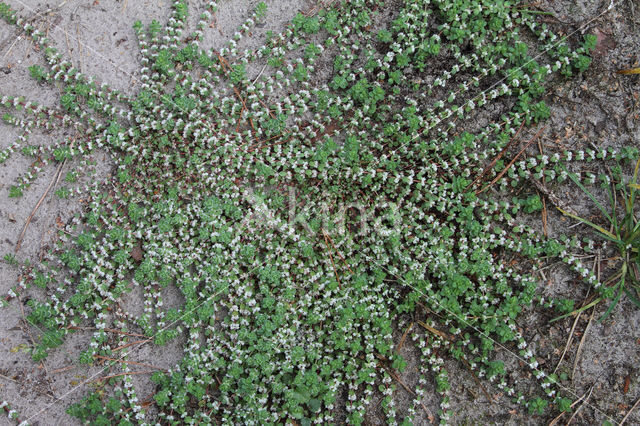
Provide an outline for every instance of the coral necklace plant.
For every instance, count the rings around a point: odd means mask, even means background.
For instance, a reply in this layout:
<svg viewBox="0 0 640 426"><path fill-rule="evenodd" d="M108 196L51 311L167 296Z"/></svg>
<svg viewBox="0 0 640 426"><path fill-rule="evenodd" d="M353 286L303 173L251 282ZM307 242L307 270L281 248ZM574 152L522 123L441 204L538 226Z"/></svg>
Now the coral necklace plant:
<svg viewBox="0 0 640 426"><path fill-rule="evenodd" d="M46 163L82 162L98 150L105 150L117 165L108 183L85 180L71 173L64 196L84 196L85 210L62 230L44 265L29 265L8 299L36 284L49 296L48 302L30 302L29 320L45 332L31 355L42 360L80 325L96 329L77 362L103 365L106 378L97 390L69 408L71 414L90 424L129 424L159 422L164 424L362 422L377 395L390 424L417 422L425 416L423 397L432 382L441 398L439 420L446 423L450 416L450 387L444 357L456 358L533 412L568 411L571 401L555 377L541 370L517 324L520 313L540 300L532 272L504 262L506 255L529 260L543 255L559 259L592 286L599 282L574 256L579 243L570 239L548 239L518 221L541 207L540 197L525 187L530 180L564 181L563 165L599 153L563 151L547 158L513 153L520 130L547 118L551 112L541 99L548 81L559 73L569 76L587 69L592 38L574 50L515 1L445 0L407 0L386 23L383 1L338 2L309 16L298 14L280 34L270 33L261 47L243 49L243 39L265 18L266 6L261 3L220 51L200 48L202 37L219 6L210 1L190 34L186 32L187 2L175 1L167 24L134 25L140 47L142 84L135 94L125 94L94 81L64 60L43 34L0 2L0 16L23 29L43 51L48 64L29 69L34 79L61 88L60 108L46 108L17 96L2 96L5 123L24 130L16 142L0 153L3 162L18 150L41 160L12 187L11 196L21 196ZM182 359L169 370L151 374L155 392L144 404L130 374L137 347L130 335L107 330L134 331L145 336L144 346L182 342ZM397 411L397 372L405 368L393 330L404 330L420 351L419 376L410 408ZM504 364L495 357L496 345L506 346L529 365L541 387L533 394L508 379ZM29 146L29 135L36 129L72 127L85 137L44 146ZM142 289L144 312L135 318L119 304L133 287ZM483 126L473 125L489 105L504 105L504 113ZM183 304L169 308L162 302L170 290L179 290ZM634 159L638 152L625 151L603 154L622 160ZM507 190L524 186L526 190L514 199ZM328 79L318 71L330 67Z"/></svg>

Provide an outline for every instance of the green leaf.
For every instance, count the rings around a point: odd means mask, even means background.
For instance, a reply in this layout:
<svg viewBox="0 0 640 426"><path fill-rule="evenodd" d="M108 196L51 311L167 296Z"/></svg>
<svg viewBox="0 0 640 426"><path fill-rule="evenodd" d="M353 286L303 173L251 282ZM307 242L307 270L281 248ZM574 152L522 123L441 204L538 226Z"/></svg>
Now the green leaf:
<svg viewBox="0 0 640 426"><path fill-rule="evenodd" d="M322 402L321 400L316 398L313 398L308 401L308 403L309 409L313 412L319 412L321 408L322 404Z"/></svg>
<svg viewBox="0 0 640 426"><path fill-rule="evenodd" d="M15 185L12 185L9 190L9 197L12 198L16 198L21 197L23 196L23 192L21 188Z"/></svg>

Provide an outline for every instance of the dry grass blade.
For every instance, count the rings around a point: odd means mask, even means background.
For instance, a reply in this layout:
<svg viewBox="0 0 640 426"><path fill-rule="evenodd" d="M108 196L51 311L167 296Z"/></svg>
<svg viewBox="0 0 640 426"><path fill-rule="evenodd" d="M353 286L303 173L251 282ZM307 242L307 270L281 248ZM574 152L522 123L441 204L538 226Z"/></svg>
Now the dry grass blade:
<svg viewBox="0 0 640 426"><path fill-rule="evenodd" d="M396 351L399 351L402 347L410 330L411 330L414 325L414 323L411 323L403 334L398 345L396 349Z"/></svg>
<svg viewBox="0 0 640 426"><path fill-rule="evenodd" d="M640 67L636 67L638 68L625 69L616 71L617 74L628 75L636 74L640 74Z"/></svg>
<svg viewBox="0 0 640 426"><path fill-rule="evenodd" d="M577 349L576 352L574 363L572 370L571 379L573 380L582 349L584 342L590 328L594 315L595 311L595 307L593 307L592 310L589 320L581 339Z"/></svg>
<svg viewBox="0 0 640 426"><path fill-rule="evenodd" d="M619 424L619 426L622 426L627 420L633 411L636 409L640 402L640 397L626 414Z"/></svg>
<svg viewBox="0 0 640 426"><path fill-rule="evenodd" d="M592 385L587 394L582 396L580 399L581 400L583 400L582 404L578 407L569 419L566 424L568 426L573 420L581 409L586 405L588 405L587 402L589 399L593 391L595 385ZM577 403L579 400L578 401L575 402Z"/></svg>
<svg viewBox="0 0 640 426"><path fill-rule="evenodd" d="M582 312L579 312L574 321L566 344L559 361L558 362L553 372L555 374L564 359L565 356L572 342L573 337L575 329Z"/></svg>
<svg viewBox="0 0 640 426"><path fill-rule="evenodd" d="M558 363L553 372L555 374L563 360L566 354L569 347L570 347L577 323L581 315L582 311L579 312L574 321L566 344L564 350ZM601 255L599 250L597 256L594 262L593 270L596 270L598 280L600 280L600 269L599 264L600 266ZM576 354L576 360L578 355L578 351ZM588 292L586 298L588 298L589 294ZM582 344L583 339L581 339ZM585 304L585 302L582 303Z"/></svg>
<svg viewBox="0 0 640 426"><path fill-rule="evenodd" d="M548 425L548 426L552 426L556 425L559 421L567 412L566 411L561 413L551 421ZM580 397L571 404L571 409L572 409L586 396L584 395Z"/></svg>
<svg viewBox="0 0 640 426"><path fill-rule="evenodd" d="M389 369L388 370L388 371L392 378L402 386L410 395L415 396L416 394L413 390L406 385L398 376L398 375Z"/></svg>
<svg viewBox="0 0 640 426"><path fill-rule="evenodd" d="M64 367L54 370L50 373L55 374L56 374L71 370L76 368L79 367L75 365L71 365L71 366Z"/></svg>
<svg viewBox="0 0 640 426"><path fill-rule="evenodd" d="M145 339L143 340L139 340L131 342L128 343L117 347L112 350L112 352L115 352L134 345L139 344L146 343L152 341L151 339Z"/></svg>
<svg viewBox="0 0 640 426"><path fill-rule="evenodd" d="M51 189L57 181L65 162L63 161L58 167L56 173L45 191L32 211L26 221L22 231L20 234L16 244L15 252L17 253L19 250L24 237L26 231L35 214L50 191Z"/></svg>
<svg viewBox="0 0 640 426"><path fill-rule="evenodd" d="M346 261L346 260L342 255L337 249L333 243L333 241L329 235L325 233L325 238L328 239L328 240L331 245L331 246L336 252L343 262L345 266L349 271L352 274L354 274L353 270L350 267Z"/></svg>
<svg viewBox="0 0 640 426"><path fill-rule="evenodd" d="M577 215L576 211L567 205L550 191L545 185L534 178L530 177L529 181L542 193L558 208L562 211L565 211L575 215Z"/></svg>
<svg viewBox="0 0 640 426"><path fill-rule="evenodd" d="M453 340L453 338L447 334L433 327L432 327L425 323L421 321L416 321L418 324L430 332L447 340Z"/></svg>
<svg viewBox="0 0 640 426"><path fill-rule="evenodd" d="M136 337L148 337L143 334L136 333L126 332L120 330L108 328L105 328L104 331L118 334ZM89 330L89 331L98 329L95 327L87 327L71 326L67 326L66 329L73 330L81 330L85 331Z"/></svg>
<svg viewBox="0 0 640 426"><path fill-rule="evenodd" d="M471 376L472 377L487 399L489 401L490 405L494 405L494 400L488 392L473 370L471 366L467 360L462 360L463 364L468 368Z"/></svg>

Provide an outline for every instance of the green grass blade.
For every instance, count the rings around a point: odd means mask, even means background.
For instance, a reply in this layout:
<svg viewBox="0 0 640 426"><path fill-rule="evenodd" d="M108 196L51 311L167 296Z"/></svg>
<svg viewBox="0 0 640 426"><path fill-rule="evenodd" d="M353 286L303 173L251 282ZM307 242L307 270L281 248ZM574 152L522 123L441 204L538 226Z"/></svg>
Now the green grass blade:
<svg viewBox="0 0 640 426"><path fill-rule="evenodd" d="M629 224L627 229L632 230L629 238L629 242L633 244L633 243L640 235L640 223L636 223L634 211L635 200L636 194L636 189L640 189L640 185L637 184L637 180L638 174L640 167L640 157L636 163L633 176L632 181L629 185L630 189L630 195L627 201L626 213L629 217Z"/></svg>
<svg viewBox="0 0 640 426"><path fill-rule="evenodd" d="M614 222L609 214L599 201L584 187L575 174L566 170L566 167L565 170L570 178L582 191L586 193L600 211L607 219L610 223Z"/></svg>
<svg viewBox="0 0 640 426"><path fill-rule="evenodd" d="M638 173L640 169L640 158L639 158L636 163L636 165L634 171L634 175L632 181L632 185L636 186L635 190L636 189L638 189L637 186L637 179Z"/></svg>
<svg viewBox="0 0 640 426"><path fill-rule="evenodd" d="M633 244L640 236L640 223L636 223L635 225L629 228L630 229L630 233L627 239L628 244Z"/></svg>
<svg viewBox="0 0 640 426"><path fill-rule="evenodd" d="M615 297L603 315L598 319L598 323L600 323L606 319L608 317L615 307L620 299L622 294L623 294L623 289L620 289Z"/></svg>
<svg viewBox="0 0 640 426"><path fill-rule="evenodd" d="M628 267L627 261L622 264L621 277L617 285L618 291L615 297L605 312L598 320L599 324L610 314L617 304L625 290L625 280L627 275Z"/></svg>
<svg viewBox="0 0 640 426"><path fill-rule="evenodd" d="M618 239L621 239L620 231L622 227L619 225L617 217L617 207L615 190L615 185L612 183L607 189L610 204L612 207L612 211L610 215L610 222L614 231L616 232ZM624 222L624 217L623 220Z"/></svg>
<svg viewBox="0 0 640 426"><path fill-rule="evenodd" d="M640 308L640 301L633 293L629 288L625 287L624 290L624 292L629 299L639 308Z"/></svg>
<svg viewBox="0 0 640 426"><path fill-rule="evenodd" d="M588 309L594 306L598 303L604 299L600 298L599 298L595 300L584 306L573 311L555 318L552 319L548 322L552 323L561 319L571 316L575 315Z"/></svg>
<svg viewBox="0 0 640 426"><path fill-rule="evenodd" d="M562 213L575 219L591 227L597 231L601 233L604 238L610 241L618 243L621 240L617 236L598 225L595 224L585 219L573 214L566 211L558 207L557 207Z"/></svg>

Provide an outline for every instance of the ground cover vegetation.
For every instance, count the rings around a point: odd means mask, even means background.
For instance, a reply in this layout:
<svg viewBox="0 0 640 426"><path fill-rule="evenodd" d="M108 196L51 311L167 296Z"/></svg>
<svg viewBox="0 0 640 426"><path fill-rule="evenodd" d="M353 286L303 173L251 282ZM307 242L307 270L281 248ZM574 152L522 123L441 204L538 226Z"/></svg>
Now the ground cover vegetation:
<svg viewBox="0 0 640 426"><path fill-rule="evenodd" d="M7 306L18 293L39 289L48 296L45 302L30 301L27 318L43 333L30 355L41 361L82 325L95 328L90 343L77 362L104 365L110 378L70 407L68 413L89 424L322 423L344 421L361 424L373 398L380 395L389 424L409 424L425 416L423 398L433 382L440 399L439 422L448 423L450 388L444 358L454 358L533 413L570 411L573 396L562 387L557 376L541 369L517 322L522 311L535 304L550 308L557 302L537 295L538 278L520 262L507 263L505 259L555 258L606 300L615 300L624 291L633 296L624 280L638 252L634 215L623 218L627 233L609 238L621 240L625 263L620 286L602 285L578 255L604 246L600 239L581 241L574 237L547 238L520 220L540 211L543 203L532 182L549 185L626 185L621 176L574 171L574 165L603 160L624 168L638 160L638 150L570 150L537 156L527 151L551 111L541 99L551 78L568 78L587 69L595 38L562 39L538 19L536 12L514 0L408 0L400 4L390 22L379 23L384 1L336 2L309 15L298 14L281 34L269 33L261 48L243 48L243 40L269 13L262 2L221 50L203 50L199 44L219 5L209 2L193 32L186 31L187 2L175 1L167 24L134 25L140 48L142 84L135 94L122 93L96 81L69 64L42 33L0 2L0 17L24 30L45 55L47 65L30 67L32 78L61 89L60 108L48 108L15 94L2 94L3 121L22 130L18 140L0 153L2 163L18 152L34 158L32 169L15 183L9 196L20 197L47 164L76 162L56 196L85 198L84 211L59 231L56 245L41 263L22 265L22 277L5 299ZM182 360L172 368L149 375L155 386L151 403L143 403L130 374L137 344L134 332L147 337L142 344L161 345L184 337ZM396 349L399 344L412 344L420 350L419 379L412 406L398 413L396 374L407 365ZM533 393L510 378L494 351L499 344L523 360L540 385ZM81 179L90 153L105 149L117 164L109 183ZM33 131L65 126L85 136L38 147L28 142ZM142 289L145 313L135 318L118 303L134 288ZM165 308L162 296L168 287L177 288L183 297L182 306ZM508 106L481 126L468 126L499 101ZM512 144L533 125L538 128L520 151ZM329 64L330 76L324 84L316 74L323 64ZM13 419L19 416L5 401L3 407ZM563 313L573 311L572 303L562 302ZM393 330L405 331L400 343Z"/></svg>

